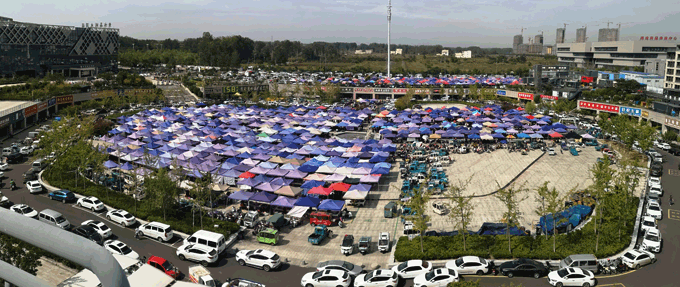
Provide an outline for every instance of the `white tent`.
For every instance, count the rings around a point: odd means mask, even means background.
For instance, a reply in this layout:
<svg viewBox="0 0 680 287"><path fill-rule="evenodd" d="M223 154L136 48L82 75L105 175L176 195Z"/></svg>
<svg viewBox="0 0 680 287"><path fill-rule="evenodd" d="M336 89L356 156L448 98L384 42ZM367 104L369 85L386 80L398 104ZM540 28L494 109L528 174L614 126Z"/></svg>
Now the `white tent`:
<svg viewBox="0 0 680 287"><path fill-rule="evenodd" d="M309 209L309 207L299 206L294 206L287 214L288 217L293 218L300 218L306 214Z"/></svg>
<svg viewBox="0 0 680 287"><path fill-rule="evenodd" d="M343 199L358 200L363 200L367 197L368 191L350 190L344 194Z"/></svg>

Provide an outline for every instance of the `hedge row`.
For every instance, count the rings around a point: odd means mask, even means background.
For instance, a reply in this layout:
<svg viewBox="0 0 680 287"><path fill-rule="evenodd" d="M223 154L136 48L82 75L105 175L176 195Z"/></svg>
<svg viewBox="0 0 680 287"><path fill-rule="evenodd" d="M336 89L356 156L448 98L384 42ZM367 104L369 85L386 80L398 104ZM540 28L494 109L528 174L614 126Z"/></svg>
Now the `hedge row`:
<svg viewBox="0 0 680 287"><path fill-rule="evenodd" d="M600 258L617 254L629 246L634 224L629 224L621 230L620 241L618 233L618 226L613 222L598 227L601 232L599 237L598 250L595 252L595 240L594 225L592 221L580 230L562 235L557 235L556 242L556 251L553 253L553 236L525 236L512 236L511 243L512 252L508 252L508 240L506 235L472 235L466 237L467 251L463 251L463 240L462 235L452 236L423 236L423 251L421 253L420 240L417 236L413 241L404 236L399 239L395 252L395 261L405 261L413 259L432 260L439 260L452 259L468 255L497 259L523 258L542 259L560 259L573 254L594 254ZM631 215L634 219L635 209ZM637 206L638 198L634 204ZM631 217L630 213L625 217Z"/></svg>
<svg viewBox="0 0 680 287"><path fill-rule="evenodd" d="M88 181L84 189L82 179L79 180L79 186L75 187L75 179L72 173L60 173L56 170L52 170L50 165L43 173L43 180L61 188L66 189L78 194L85 196L95 196L107 205L113 208L126 210L138 218L147 221L156 221L165 223L171 226L174 230L188 234L192 234L197 231L203 229L223 234L227 237L234 232L238 231L239 227L236 223L218 220L203 215L203 228L201 228L200 217L196 213L195 220L190 213L182 213L170 208L166 209L166 220L163 219L163 211L153 206L143 200L137 202L137 207L135 212L135 203L131 196L116 192L102 186L96 185ZM218 225L217 229L214 225Z"/></svg>

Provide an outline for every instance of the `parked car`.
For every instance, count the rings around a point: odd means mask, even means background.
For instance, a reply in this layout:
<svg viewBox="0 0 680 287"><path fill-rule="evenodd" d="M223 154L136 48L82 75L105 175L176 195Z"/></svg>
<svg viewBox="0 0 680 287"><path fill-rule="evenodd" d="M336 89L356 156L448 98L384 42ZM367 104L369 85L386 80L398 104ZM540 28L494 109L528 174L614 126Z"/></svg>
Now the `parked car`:
<svg viewBox="0 0 680 287"><path fill-rule="evenodd" d="M650 177L648 181L648 185L650 186L655 185L661 185L661 182L659 177Z"/></svg>
<svg viewBox="0 0 680 287"><path fill-rule="evenodd" d="M248 265L260 268L268 272L281 266L281 262L279 256L273 252L266 250L260 249L255 250L242 250L236 253L236 261L242 266Z"/></svg>
<svg viewBox="0 0 680 287"><path fill-rule="evenodd" d="M359 265L356 265L352 263L340 260L332 260L328 261L317 263L316 271L331 270L340 270L349 274L353 277L355 277L363 272L363 268Z"/></svg>
<svg viewBox="0 0 680 287"><path fill-rule="evenodd" d="M655 253L659 253L661 250L662 241L662 237L658 229L654 228L655 229L650 229L646 230L646 232L643 238L643 241L640 247L640 249L650 251Z"/></svg>
<svg viewBox="0 0 680 287"><path fill-rule="evenodd" d="M449 261L444 265L448 268L455 270L460 274L472 274L481 275L485 274L489 272L489 262L482 258L475 256L464 256L455 260Z"/></svg>
<svg viewBox="0 0 680 287"><path fill-rule="evenodd" d="M73 231L74 233L90 240L100 245L103 245L103 240L102 238L94 228L88 225L83 225L76 227Z"/></svg>
<svg viewBox="0 0 680 287"><path fill-rule="evenodd" d="M409 260L393 267L392 269L400 278L409 279L417 277L419 275L432 271L433 267L431 263L426 261L420 260Z"/></svg>
<svg viewBox="0 0 680 287"><path fill-rule="evenodd" d="M39 193L43 191L43 188L41 184L37 181L30 181L26 183L27 188L31 194L35 193Z"/></svg>
<svg viewBox="0 0 680 287"><path fill-rule="evenodd" d="M76 197L75 197L74 193L68 190L60 190L49 193L48 196L50 199L55 200L62 201L63 203L76 201Z"/></svg>
<svg viewBox="0 0 680 287"><path fill-rule="evenodd" d="M124 210L119 209L117 210L112 210L108 212L107 211L106 218L108 219L123 226L127 227L132 225L136 223L137 222L136 218Z"/></svg>
<svg viewBox="0 0 680 287"><path fill-rule="evenodd" d="M658 203L650 202L647 205L645 212L645 215L649 215L658 220L662 220L662 209Z"/></svg>
<svg viewBox="0 0 680 287"><path fill-rule="evenodd" d="M9 164L7 163L0 163L0 171L4 171L8 169L9 168Z"/></svg>
<svg viewBox="0 0 680 287"><path fill-rule="evenodd" d="M515 275L520 276L532 276L537 279L548 274L549 270L545 265L537 261L531 259L523 258L518 259L502 263L498 269L501 274L510 278L514 277Z"/></svg>
<svg viewBox="0 0 680 287"><path fill-rule="evenodd" d="M549 283L553 286L579 286L588 287L596 285L594 274L590 271L577 268L570 267L568 268L564 268L559 270L553 271L548 274L548 279Z"/></svg>
<svg viewBox="0 0 680 287"><path fill-rule="evenodd" d="M622 262L630 268L637 269L642 266L650 264L656 262L656 259L654 255L648 251L640 250L632 250L625 253L622 257Z"/></svg>
<svg viewBox="0 0 680 287"><path fill-rule="evenodd" d="M378 248L380 252L387 252L390 248L390 236L388 232L381 232L379 235L378 244Z"/></svg>
<svg viewBox="0 0 680 287"><path fill-rule="evenodd" d="M350 275L346 272L338 270L324 270L322 271L310 272L304 275L301 280L301 286L308 287L335 287L339 286L346 287L350 286L351 282Z"/></svg>
<svg viewBox="0 0 680 287"><path fill-rule="evenodd" d="M96 211L100 211L104 209L104 204L97 198L93 196L89 196L91 197L83 197L79 199L78 200L76 204L80 207L86 208L92 210L93 212Z"/></svg>
<svg viewBox="0 0 680 287"><path fill-rule="evenodd" d="M427 273L419 275L414 278L414 287L445 287L450 283L459 281L459 277L456 271L446 268L439 268L431 271Z"/></svg>
<svg viewBox="0 0 680 287"><path fill-rule="evenodd" d="M113 254L121 255L138 260L140 259L139 254L134 251L124 243L118 240L108 240L104 242L104 247Z"/></svg>
<svg viewBox="0 0 680 287"><path fill-rule="evenodd" d="M555 150L553 149L555 148L548 148L548 154L551 156L555 156L556 154Z"/></svg>
<svg viewBox="0 0 680 287"><path fill-rule="evenodd" d="M641 229L644 233L645 232L650 229L657 229L657 224L656 219L650 216L643 216L641 220Z"/></svg>
<svg viewBox="0 0 680 287"><path fill-rule="evenodd" d="M38 212L27 205L25 204L16 204L12 206L11 205L10 210L14 212L25 216L31 218L37 219L38 213Z"/></svg>
<svg viewBox="0 0 680 287"><path fill-rule="evenodd" d="M203 246L204 245L190 244L185 244L176 249L176 254L181 261L189 260L200 263L202 265L207 267L208 265L216 262L219 259L216 249Z"/></svg>
<svg viewBox="0 0 680 287"><path fill-rule="evenodd" d="M180 271L170 263L170 262L163 258L156 256L151 256L146 263L156 268L175 279L179 278L180 272Z"/></svg>
<svg viewBox="0 0 680 287"><path fill-rule="evenodd" d="M87 220L81 223L81 225L85 226L90 226L95 229L95 231L102 236L103 239L105 239L111 236L112 236L112 230L102 222L94 220Z"/></svg>
<svg viewBox="0 0 680 287"><path fill-rule="evenodd" d="M359 287L396 287L398 284L399 278L396 272L392 270L384 269L379 269L357 276L354 281L354 286Z"/></svg>
<svg viewBox="0 0 680 287"><path fill-rule="evenodd" d="M169 225L163 223L157 222L150 222L145 224L138 227L135 231L135 237L139 239L144 236L156 239L160 242L165 242L169 241L174 237L174 233L172 229Z"/></svg>

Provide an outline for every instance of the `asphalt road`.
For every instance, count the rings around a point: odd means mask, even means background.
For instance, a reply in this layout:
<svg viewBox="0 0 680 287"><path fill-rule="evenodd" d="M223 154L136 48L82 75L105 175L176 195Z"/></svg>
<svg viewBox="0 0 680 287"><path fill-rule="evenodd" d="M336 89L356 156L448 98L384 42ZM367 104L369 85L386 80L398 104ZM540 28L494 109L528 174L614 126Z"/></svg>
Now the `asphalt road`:
<svg viewBox="0 0 680 287"><path fill-rule="evenodd" d="M123 241L142 256L156 255L167 259L184 273L195 263L180 261L175 254L176 248L181 244L178 239L168 243L160 243L154 240L148 239L136 240L133 233L134 227L124 228L110 222L104 218L105 212L95 213L77 207L73 204L64 204L60 202L50 200L45 194L33 195L29 194L21 181L21 174L29 169L30 161L21 164L13 165L5 172L4 184L1 190L10 200L16 203L25 203L39 211L48 208L61 212L72 224L78 225L85 220L94 219L104 222L114 231L114 238ZM680 193L675 187L680 185L680 171L678 167L679 159L665 152L661 152L666 160L664 164L664 175L661 179L666 193L663 197L664 218L658 223L664 240L662 252L656 255L658 262L630 273L608 276L598 276L598 286L640 287L645 286L676 286L680 285L675 279L673 267L676 262L676 255L680 242L678 229L680 225L680 208L677 208L679 214L675 219L668 218L670 205L668 200L669 194L673 194L675 198L680 198ZM248 267L242 267L233 260L234 252L230 251L214 266L208 268L217 280L241 277L260 282L268 286L299 286L300 278L307 272L314 269L288 265L284 263L282 269L269 272L265 272L261 270ZM466 276L464 280L475 280L480 279L482 286L499 286L510 283L521 284L525 286L549 286L546 278L535 279L531 278L515 278L511 279L501 276ZM19 186L18 190L10 191L7 186L10 178L15 179ZM15 138L23 139L35 127L18 134ZM401 282L400 286L413 286L412 281ZM9 140L2 143L3 148L13 142Z"/></svg>

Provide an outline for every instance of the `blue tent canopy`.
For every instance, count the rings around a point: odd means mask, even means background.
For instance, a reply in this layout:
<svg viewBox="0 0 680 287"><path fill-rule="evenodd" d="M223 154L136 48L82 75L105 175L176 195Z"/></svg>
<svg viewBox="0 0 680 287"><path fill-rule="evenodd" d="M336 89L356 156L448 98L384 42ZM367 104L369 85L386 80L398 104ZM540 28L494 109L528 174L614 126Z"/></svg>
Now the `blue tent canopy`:
<svg viewBox="0 0 680 287"><path fill-rule="evenodd" d="M288 208L292 208L297 199L291 198L284 196L280 196L270 204L273 206L278 206Z"/></svg>
<svg viewBox="0 0 680 287"><path fill-rule="evenodd" d="M302 197L298 199L297 199L294 204L296 206L300 206L311 207L315 208L319 205L320 201L320 199L319 198L309 197Z"/></svg>
<svg viewBox="0 0 680 287"><path fill-rule="evenodd" d="M346 201L342 200L338 200L326 199L322 201L321 202L318 208L320 210L341 211Z"/></svg>
<svg viewBox="0 0 680 287"><path fill-rule="evenodd" d="M118 164L110 160L106 161L103 165L107 168L112 169L110 168L115 168L119 166Z"/></svg>
<svg viewBox="0 0 680 287"><path fill-rule="evenodd" d="M246 201L250 199L250 198L254 196L254 193L241 190L231 194L228 198L234 200Z"/></svg>
<svg viewBox="0 0 680 287"><path fill-rule="evenodd" d="M264 192L257 192L248 200L251 201L263 203L270 203L275 200L278 196L278 195L263 191Z"/></svg>

